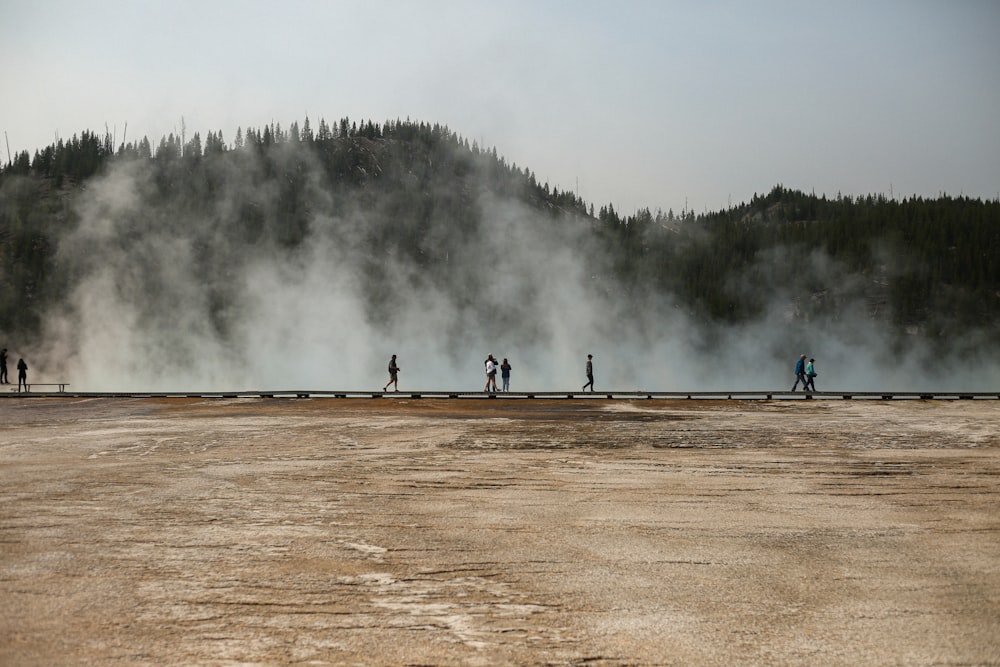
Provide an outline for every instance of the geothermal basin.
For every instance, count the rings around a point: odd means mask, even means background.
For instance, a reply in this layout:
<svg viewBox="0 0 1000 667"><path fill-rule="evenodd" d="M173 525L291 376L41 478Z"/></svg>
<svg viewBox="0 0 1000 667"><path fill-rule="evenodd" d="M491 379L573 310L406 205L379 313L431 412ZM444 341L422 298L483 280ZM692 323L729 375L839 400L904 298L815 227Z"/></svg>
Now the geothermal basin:
<svg viewBox="0 0 1000 667"><path fill-rule="evenodd" d="M990 665L1000 661L1000 401L716 400L353 398L35 397L0 400L0 664L411 665Z"/></svg>

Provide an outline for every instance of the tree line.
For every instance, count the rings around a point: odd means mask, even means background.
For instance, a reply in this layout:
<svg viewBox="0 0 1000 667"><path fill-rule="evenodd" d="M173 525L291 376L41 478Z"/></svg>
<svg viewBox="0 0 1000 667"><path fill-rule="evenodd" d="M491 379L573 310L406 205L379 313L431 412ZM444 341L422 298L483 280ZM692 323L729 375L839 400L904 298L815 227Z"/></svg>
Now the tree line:
<svg viewBox="0 0 1000 667"><path fill-rule="evenodd" d="M616 275L655 286L653 290L677 295L683 303L710 320L737 323L760 317L779 291L803 321L825 317L836 318L847 303L863 303L869 317L886 323L901 335L916 333L944 343L966 331L986 328L995 332L1000 319L1000 202L960 197L889 199L883 195L820 197L777 185L767 194L730 209L695 216L689 212L678 217L642 210L624 219L602 208L604 231L617 259Z"/></svg>
<svg viewBox="0 0 1000 667"><path fill-rule="evenodd" d="M362 288L371 307L393 299L392 279L381 260L388 256L459 300L468 299L484 278L472 272L455 281L456 258L473 252L484 231L483 194L528 207L550 226L573 230L592 257L593 271L609 296L634 309L682 310L693 320L710 326L746 323L763 317L778 303L795 323L847 317L858 309L896 335L902 346L918 339L947 349L971 329L987 334L977 340L1000 342L1000 202L960 197L889 199L881 195L824 197L780 186L726 210L703 213L641 210L623 217L609 203L596 211L574 193L538 183L533 173L441 125L399 119L382 123L320 120L315 130L307 117L302 124L239 128L230 144L220 131L165 136L155 145L145 137L115 146L113 137L86 131L33 153L21 152L0 169L0 328L6 335L37 335L46 310L57 308L73 285L75 267L59 261L57 241L80 221L76 203L90 181L123 164L142 170L143 196L159 214L135 213L124 234L185 223L204 256L204 271L217 274L244 260L248 252L293 252L335 219L363 219L355 249L368 259ZM225 290L211 297L225 313Z"/></svg>

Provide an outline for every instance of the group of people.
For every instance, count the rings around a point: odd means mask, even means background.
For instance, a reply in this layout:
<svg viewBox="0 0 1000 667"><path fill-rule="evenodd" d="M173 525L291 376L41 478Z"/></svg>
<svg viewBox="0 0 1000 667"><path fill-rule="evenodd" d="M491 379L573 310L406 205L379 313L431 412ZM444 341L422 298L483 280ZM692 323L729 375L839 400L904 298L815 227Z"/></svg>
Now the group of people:
<svg viewBox="0 0 1000 667"><path fill-rule="evenodd" d="M512 367L506 357L499 364L491 353L485 359L486 384L483 392L509 392L510 379ZM794 371L795 381L791 390L796 391L801 381L803 391L816 391L815 382L817 375L814 358L807 359L807 355L802 354L796 362ZM389 380L382 388L385 392L391 384L398 392L398 375L400 368L397 363L397 355L393 354L388 364ZM582 390L594 392L593 355L588 353L585 368L585 372L588 382L583 385ZM22 357L17 363L18 377L18 391L27 390L27 365ZM4 347L0 352L0 384L9 384L7 364L8 350ZM496 379L498 370L502 381L502 388L498 389Z"/></svg>
<svg viewBox="0 0 1000 667"><path fill-rule="evenodd" d="M795 392L801 381L803 387L803 391L816 391L814 379L817 375L814 364L816 359L810 358L806 361L807 354L801 354L795 365L795 382L792 387L791 391Z"/></svg>
<svg viewBox="0 0 1000 667"><path fill-rule="evenodd" d="M499 364L492 354L488 354L485 363L486 383L483 392L509 392L510 378L512 367L507 358ZM807 355L802 354L795 364L795 382L791 390L796 391L801 381L803 391L816 391L815 382L817 375L814 358L807 359ZM397 363L397 356L393 354L388 364L389 380L383 388L385 392L391 384L398 392L398 374L400 369ZM585 372L588 382L582 386L582 391L586 391L588 386L593 393L594 388L593 355L588 353L585 368ZM3 350L3 377L6 378L6 350ZM499 370L502 382L502 388L498 388L496 377ZM21 368L22 360L17 367Z"/></svg>
<svg viewBox="0 0 1000 667"><path fill-rule="evenodd" d="M491 353L489 354L484 363L486 375L486 384L484 388L484 392L494 391L509 392L510 374L512 367L506 357L499 365ZM502 381L502 389L498 389L496 379L498 369L500 373Z"/></svg>
<svg viewBox="0 0 1000 667"><path fill-rule="evenodd" d="M0 384L9 384L7 364L8 350L4 347L0 352ZM18 391L21 391L22 387L27 391L26 373L28 368L23 358L20 358L17 364L18 376Z"/></svg>
<svg viewBox="0 0 1000 667"><path fill-rule="evenodd" d="M491 352L484 362L486 377L486 384L483 392L509 392L512 366L506 357L499 364ZM383 387L383 391L387 390L390 385L394 387L394 391L398 391L398 375L400 371L397 361L397 355L393 353L388 365L389 380ZM589 385L591 393L594 391L593 354L588 354L585 368L585 372L588 382L583 387L584 392ZM498 370L502 381L502 388L498 388L496 378Z"/></svg>

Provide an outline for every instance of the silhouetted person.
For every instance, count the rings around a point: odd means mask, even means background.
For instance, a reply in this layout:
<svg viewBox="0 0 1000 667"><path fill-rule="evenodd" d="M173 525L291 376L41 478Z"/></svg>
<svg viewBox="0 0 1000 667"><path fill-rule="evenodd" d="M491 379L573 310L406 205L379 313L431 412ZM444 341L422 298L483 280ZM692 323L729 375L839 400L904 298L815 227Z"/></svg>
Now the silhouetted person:
<svg viewBox="0 0 1000 667"><path fill-rule="evenodd" d="M806 355L802 354L796 363L794 371L796 379L791 390L794 392L797 388L801 380L803 386L803 390L805 390L807 386L807 379L805 375L805 365Z"/></svg>
<svg viewBox="0 0 1000 667"><path fill-rule="evenodd" d="M24 387L24 391L28 391L28 388L26 380L26 372L28 368L22 357L18 362L17 366L18 372L18 392L20 392L22 383Z"/></svg>
<svg viewBox="0 0 1000 667"><path fill-rule="evenodd" d="M394 386L394 391L398 391L398 373L400 369L397 365L396 358L397 360L397 355L393 354L388 365L389 381L383 388L384 392L390 384Z"/></svg>
<svg viewBox="0 0 1000 667"><path fill-rule="evenodd" d="M8 378L7 359L7 349L3 348L0 352L0 384L9 384Z"/></svg>
<svg viewBox="0 0 1000 667"><path fill-rule="evenodd" d="M586 390L589 385L590 391L593 392L594 388L594 379L593 372L592 355L588 353L587 360L585 370L588 381L588 383L583 386L582 390Z"/></svg>

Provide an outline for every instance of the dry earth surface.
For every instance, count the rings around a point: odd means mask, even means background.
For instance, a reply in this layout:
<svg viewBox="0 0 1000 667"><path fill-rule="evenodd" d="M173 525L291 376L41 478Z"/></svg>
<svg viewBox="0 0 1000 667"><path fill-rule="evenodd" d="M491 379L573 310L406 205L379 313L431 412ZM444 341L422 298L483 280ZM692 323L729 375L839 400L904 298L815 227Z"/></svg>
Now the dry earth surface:
<svg viewBox="0 0 1000 667"><path fill-rule="evenodd" d="M408 665L1000 665L1000 401L785 401L438 399L10 399L0 402L0 665L319 664Z"/></svg>

